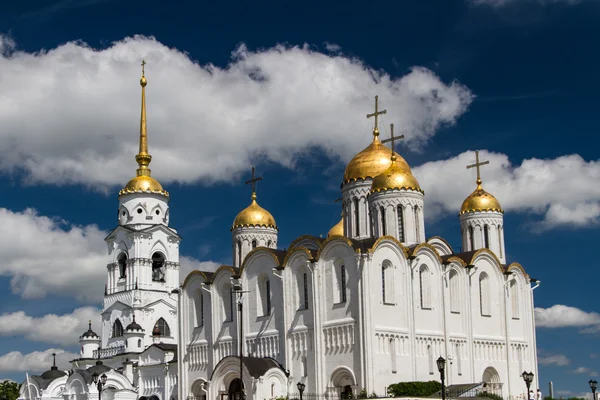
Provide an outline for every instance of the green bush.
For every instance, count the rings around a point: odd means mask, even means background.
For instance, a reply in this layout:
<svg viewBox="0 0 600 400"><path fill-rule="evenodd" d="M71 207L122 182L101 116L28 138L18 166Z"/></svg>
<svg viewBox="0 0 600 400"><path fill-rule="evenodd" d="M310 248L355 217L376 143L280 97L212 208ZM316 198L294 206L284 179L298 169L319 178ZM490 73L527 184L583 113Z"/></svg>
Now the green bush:
<svg viewBox="0 0 600 400"><path fill-rule="evenodd" d="M485 391L484 391L479 395L482 397L486 397L493 400L504 400L502 396L493 393L489 393Z"/></svg>
<svg viewBox="0 0 600 400"><path fill-rule="evenodd" d="M431 395L437 392L441 391L442 387L441 383L436 381L430 381L426 382L402 382L394 384L388 386L388 394L393 397L404 397L408 396L421 397L426 397Z"/></svg>

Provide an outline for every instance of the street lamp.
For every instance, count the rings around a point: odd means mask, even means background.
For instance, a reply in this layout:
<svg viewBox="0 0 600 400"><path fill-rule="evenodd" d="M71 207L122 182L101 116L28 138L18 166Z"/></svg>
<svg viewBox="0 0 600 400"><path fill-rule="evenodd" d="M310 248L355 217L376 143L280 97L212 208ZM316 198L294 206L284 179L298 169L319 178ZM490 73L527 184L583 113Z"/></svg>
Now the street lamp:
<svg viewBox="0 0 600 400"><path fill-rule="evenodd" d="M589 385L592 391L593 396L593 400L596 400L596 396L597 382L596 380L590 380L589 383Z"/></svg>
<svg viewBox="0 0 600 400"><path fill-rule="evenodd" d="M445 400L446 396L445 385L445 368L446 360L442 357L441 356L437 359L436 363L437 363L438 370L440 373L442 388L442 400Z"/></svg>
<svg viewBox="0 0 600 400"><path fill-rule="evenodd" d="M107 375L103 373L99 380L99 374L96 372L92 375L93 381L96 385L97 383L98 395L98 400L101 400L101 393L105 384L106 384L107 380Z"/></svg>
<svg viewBox="0 0 600 400"><path fill-rule="evenodd" d="M298 382L297 384L298 392L299 390L300 400L303 400L303 393L305 389L305 384L301 382Z"/></svg>
<svg viewBox="0 0 600 400"><path fill-rule="evenodd" d="M527 390L526 395L526 399L531 400L530 391L530 386L533 381L534 375L532 372L528 372L524 371L522 374L522 376L526 384Z"/></svg>

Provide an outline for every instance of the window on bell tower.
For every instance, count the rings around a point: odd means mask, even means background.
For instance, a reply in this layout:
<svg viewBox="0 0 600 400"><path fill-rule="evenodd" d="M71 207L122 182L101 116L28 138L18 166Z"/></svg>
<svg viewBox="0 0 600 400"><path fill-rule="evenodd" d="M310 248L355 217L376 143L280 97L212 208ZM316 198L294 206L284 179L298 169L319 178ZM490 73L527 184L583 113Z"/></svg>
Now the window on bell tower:
<svg viewBox="0 0 600 400"><path fill-rule="evenodd" d="M120 278L126 278L126 270L127 258L127 254L123 251L118 257L118 264L119 268Z"/></svg>
<svg viewBox="0 0 600 400"><path fill-rule="evenodd" d="M122 324L119 319L116 319L114 323L113 324L113 333L112 337L122 337L124 332Z"/></svg>
<svg viewBox="0 0 600 400"><path fill-rule="evenodd" d="M165 282L165 258L160 252L155 252L152 256L152 280L156 282Z"/></svg>

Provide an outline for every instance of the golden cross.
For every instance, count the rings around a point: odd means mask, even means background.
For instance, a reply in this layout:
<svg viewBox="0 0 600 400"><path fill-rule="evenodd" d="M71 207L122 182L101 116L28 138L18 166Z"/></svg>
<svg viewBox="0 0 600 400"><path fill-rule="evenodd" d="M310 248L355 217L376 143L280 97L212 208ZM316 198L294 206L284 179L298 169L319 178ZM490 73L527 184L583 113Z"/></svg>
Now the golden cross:
<svg viewBox="0 0 600 400"><path fill-rule="evenodd" d="M255 177L255 167L252 167L252 179L245 181L245 184L247 184L251 183L252 185L252 190L253 194L256 193L256 182L260 181L264 178L260 177Z"/></svg>
<svg viewBox="0 0 600 400"><path fill-rule="evenodd" d="M486 165L489 164L489 161L480 162L479 159L479 151L474 152L476 156L476 160L475 164L467 165L466 168L469 169L475 167L477 172L477 183L479 184L481 183L480 172L480 166Z"/></svg>
<svg viewBox="0 0 600 400"><path fill-rule="evenodd" d="M144 59L143 59L141 64L142 68L142 75L144 78L145 74L144 76L145 72L145 67L146 63Z"/></svg>
<svg viewBox="0 0 600 400"><path fill-rule="evenodd" d="M378 132L378 116L387 113L387 110L385 110L379 111L378 104L378 95L376 95L375 98L375 112L370 114L367 114L367 118L375 117L375 121L374 132Z"/></svg>
<svg viewBox="0 0 600 400"><path fill-rule="evenodd" d="M394 134L394 124L390 124L391 133L391 137L382 141L383 144L388 142L392 142L391 143L392 156L394 154L394 150L395 140L400 139L404 139L405 137L406 136L402 135L395 137Z"/></svg>

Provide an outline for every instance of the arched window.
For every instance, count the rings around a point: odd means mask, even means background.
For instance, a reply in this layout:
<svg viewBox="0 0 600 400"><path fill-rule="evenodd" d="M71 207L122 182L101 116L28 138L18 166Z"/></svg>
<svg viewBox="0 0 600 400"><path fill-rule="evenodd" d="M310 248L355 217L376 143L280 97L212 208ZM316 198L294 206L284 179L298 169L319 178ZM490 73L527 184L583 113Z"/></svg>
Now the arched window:
<svg viewBox="0 0 600 400"><path fill-rule="evenodd" d="M468 230L468 236L470 248L468 249L471 251L475 249L474 238L474 229L472 225L469 225Z"/></svg>
<svg viewBox="0 0 600 400"><path fill-rule="evenodd" d="M138 348L141 348L142 344L142 340L140 339L138 339Z"/></svg>
<svg viewBox="0 0 600 400"><path fill-rule="evenodd" d="M265 316L270 315L271 307L271 288L269 278L263 274L258 277L257 285L258 284L257 291L259 295L258 300L258 308L259 316Z"/></svg>
<svg viewBox="0 0 600 400"><path fill-rule="evenodd" d="M398 229L398 239L401 243L405 241L404 230L404 217L403 206L398 204L397 209Z"/></svg>
<svg viewBox="0 0 600 400"><path fill-rule="evenodd" d="M116 319L113 324L113 333L112 337L119 337L123 336L124 332L124 330L122 324L119 319Z"/></svg>
<svg viewBox="0 0 600 400"><path fill-rule="evenodd" d="M307 309L309 308L309 304L308 283L308 278L307 273L303 273L302 276L302 287L299 291L302 295L301 294L301 299L300 308L303 309Z"/></svg>
<svg viewBox="0 0 600 400"><path fill-rule="evenodd" d="M503 257L502 252L502 227L500 226L497 227L498 241L498 252L500 257Z"/></svg>
<svg viewBox="0 0 600 400"><path fill-rule="evenodd" d="M267 245L268 248L271 248L272 242L271 240L268 240Z"/></svg>
<svg viewBox="0 0 600 400"><path fill-rule="evenodd" d="M458 274L456 270L452 269L449 274L449 283L450 301L450 305L451 313L460 313L460 283Z"/></svg>
<svg viewBox="0 0 600 400"><path fill-rule="evenodd" d="M308 376L308 370L307 359L305 355L302 359L302 366L303 376L306 377Z"/></svg>
<svg viewBox="0 0 600 400"><path fill-rule="evenodd" d="M119 254L118 259L118 263L120 275L120 278L126 278L126 272L127 254L123 252Z"/></svg>
<svg viewBox="0 0 600 400"><path fill-rule="evenodd" d="M479 277L479 284L480 306L480 311L482 316L491 316L490 292L489 289L489 279L488 275L484 272L482 272Z"/></svg>
<svg viewBox="0 0 600 400"><path fill-rule="evenodd" d="M198 291L194 299L195 303L195 314L196 326L198 327L202 327L204 323L204 301L203 294L201 290L198 290Z"/></svg>
<svg viewBox="0 0 600 400"><path fill-rule="evenodd" d="M489 243L489 227L490 226L486 225L484 227L484 247L488 249L490 248Z"/></svg>
<svg viewBox="0 0 600 400"><path fill-rule="evenodd" d="M252 243L252 249L255 249L257 246L257 242L256 240L252 240L251 245Z"/></svg>
<svg viewBox="0 0 600 400"><path fill-rule="evenodd" d="M229 322L233 320L233 292L230 284L224 283L221 289L221 293L223 308L223 314L224 322Z"/></svg>
<svg viewBox="0 0 600 400"><path fill-rule="evenodd" d="M394 304L395 299L394 286L394 269L392 263L386 260L382 264L382 280L381 284L382 286L382 300L384 304Z"/></svg>
<svg viewBox="0 0 600 400"><path fill-rule="evenodd" d="M353 201L354 203L354 225L355 236L360 236L359 221L360 220L359 213L359 200L355 197Z"/></svg>
<svg viewBox="0 0 600 400"><path fill-rule="evenodd" d="M421 309L431 309L431 304L430 281L430 273L426 265L422 265L419 272L420 297L420 303Z"/></svg>
<svg viewBox="0 0 600 400"><path fill-rule="evenodd" d="M270 282L271 281L267 280L266 285L265 292L266 290L266 311L265 315L270 315L271 311L271 289Z"/></svg>
<svg viewBox="0 0 600 400"><path fill-rule="evenodd" d="M158 335L156 336L171 336L170 329L166 321L161 317L156 323L154 328L153 331L153 335L155 331Z"/></svg>
<svg viewBox="0 0 600 400"><path fill-rule="evenodd" d="M160 252L155 252L152 256L152 280L158 282L165 282L165 258Z"/></svg>
<svg viewBox="0 0 600 400"><path fill-rule="evenodd" d="M242 243L240 239L239 241L238 239L237 244L238 263L238 264L236 265L241 266L242 262L243 262L242 257Z"/></svg>
<svg viewBox="0 0 600 400"><path fill-rule="evenodd" d="M515 319L519 319L520 314L519 311L519 298L518 285L516 280L513 280L510 285L510 292L512 311L512 318Z"/></svg>
<svg viewBox="0 0 600 400"><path fill-rule="evenodd" d="M415 223L416 241L419 242L420 240L420 231L421 227L420 226L419 209L417 205L415 205L414 208Z"/></svg>
<svg viewBox="0 0 600 400"><path fill-rule="evenodd" d="M386 223L385 212L385 208L382 206L379 211L380 215L381 227L381 235L386 235Z"/></svg>
<svg viewBox="0 0 600 400"><path fill-rule="evenodd" d="M346 290L346 270L344 265L341 265L340 270L340 275L341 303L345 303L347 299Z"/></svg>

